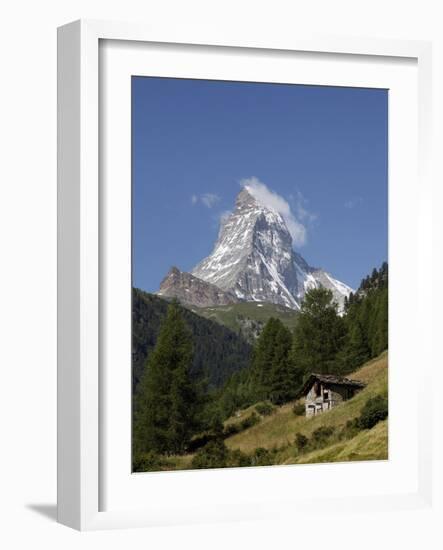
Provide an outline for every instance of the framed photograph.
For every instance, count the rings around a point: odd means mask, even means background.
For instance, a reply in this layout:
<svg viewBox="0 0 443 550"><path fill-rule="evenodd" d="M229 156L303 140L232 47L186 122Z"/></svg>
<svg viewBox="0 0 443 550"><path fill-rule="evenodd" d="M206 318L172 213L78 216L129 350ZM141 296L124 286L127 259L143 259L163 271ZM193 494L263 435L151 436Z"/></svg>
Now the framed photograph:
<svg viewBox="0 0 443 550"><path fill-rule="evenodd" d="M163 33L136 25L81 20L58 29L59 330L58 385L58 521L80 530L298 516L317 510L391 510L431 506L431 439L424 420L431 375L430 316L422 289L428 284L422 265L431 264L429 149L431 49L428 43L305 36L281 37L278 41L222 35L221 39Z"/></svg>

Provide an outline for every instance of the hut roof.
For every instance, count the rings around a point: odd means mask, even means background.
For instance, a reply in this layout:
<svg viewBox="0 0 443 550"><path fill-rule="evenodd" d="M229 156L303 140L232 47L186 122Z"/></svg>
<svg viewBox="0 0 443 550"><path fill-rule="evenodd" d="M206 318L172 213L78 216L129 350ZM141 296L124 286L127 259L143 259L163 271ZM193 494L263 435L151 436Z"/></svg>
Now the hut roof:
<svg viewBox="0 0 443 550"><path fill-rule="evenodd" d="M310 375L298 392L296 398L298 399L307 393L314 383L314 382L318 381L325 384L332 385L346 386L348 387L361 388L365 387L366 384L360 381L334 375L328 374L323 374L311 373Z"/></svg>

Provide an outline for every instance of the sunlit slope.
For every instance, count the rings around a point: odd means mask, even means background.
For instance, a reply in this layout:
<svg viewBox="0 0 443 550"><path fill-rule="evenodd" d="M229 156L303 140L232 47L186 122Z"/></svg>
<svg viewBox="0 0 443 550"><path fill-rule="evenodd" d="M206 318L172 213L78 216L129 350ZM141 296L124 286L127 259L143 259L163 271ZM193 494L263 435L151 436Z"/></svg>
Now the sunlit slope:
<svg viewBox="0 0 443 550"><path fill-rule="evenodd" d="M232 304L224 306L216 306L204 308L191 308L192 311L206 318L217 322L237 332L243 330L244 332L252 329L248 320L258 322L257 328L259 331L270 317L278 318L291 330L295 327L298 315L297 311L281 305L263 302L243 302L236 304Z"/></svg>
<svg viewBox="0 0 443 550"><path fill-rule="evenodd" d="M295 457L290 455L280 462L288 464L297 463L345 462L346 461L379 460L386 460L388 457L388 421L386 420L379 423L370 430L362 431L351 440L337 443L323 449ZM283 452L281 458L285 457Z"/></svg>
<svg viewBox="0 0 443 550"><path fill-rule="evenodd" d="M367 386L352 399L323 414L309 418L294 415L292 402L276 409L272 415L263 418L261 422L250 428L226 439L226 445L231 449L239 449L246 453L252 453L256 449L261 447L266 449L281 448L276 457L278 464L356 460L387 459L387 421L381 422L370 430L364 430L351 439L344 441L337 441L325 448L303 454L298 453L294 442L296 434L300 433L309 438L315 430L321 427L333 427L337 433L346 425L347 421L358 417L363 406L369 398L379 395L387 395L388 387L388 357L387 352L367 363L349 377L365 382ZM251 407L239 415L228 420L226 424L240 421L251 413L255 407Z"/></svg>

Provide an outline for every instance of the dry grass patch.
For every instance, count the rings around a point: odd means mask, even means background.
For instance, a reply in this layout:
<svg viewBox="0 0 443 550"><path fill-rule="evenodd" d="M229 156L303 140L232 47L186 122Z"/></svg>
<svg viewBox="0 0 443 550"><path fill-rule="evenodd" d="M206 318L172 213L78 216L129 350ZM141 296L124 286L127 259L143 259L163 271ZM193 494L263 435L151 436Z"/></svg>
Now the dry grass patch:
<svg viewBox="0 0 443 550"><path fill-rule="evenodd" d="M384 351L379 357L375 358L370 361L366 363L359 369L347 377L351 379L362 381L367 384L376 378L379 373L384 369L388 369L388 351Z"/></svg>

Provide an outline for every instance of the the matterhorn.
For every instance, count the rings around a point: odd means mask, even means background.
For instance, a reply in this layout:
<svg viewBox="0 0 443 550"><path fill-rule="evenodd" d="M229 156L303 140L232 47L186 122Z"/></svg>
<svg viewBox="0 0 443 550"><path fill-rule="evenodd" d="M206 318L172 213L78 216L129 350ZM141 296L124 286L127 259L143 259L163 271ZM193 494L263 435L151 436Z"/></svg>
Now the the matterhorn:
<svg viewBox="0 0 443 550"><path fill-rule="evenodd" d="M253 189L245 186L237 197L234 211L222 222L217 241L211 254L197 265L190 274L180 272L174 267L163 281L160 288L159 294L166 296L177 296L183 303L198 306L219 305L236 301L245 301L268 302L281 305L294 309L299 309L304 295L309 289L321 286L331 290L340 310L343 309L344 298L352 291L350 287L335 279L323 269L310 267L302 256L294 251L292 237L282 216L275 210L263 204L254 195ZM211 297L215 298L211 304Z"/></svg>

